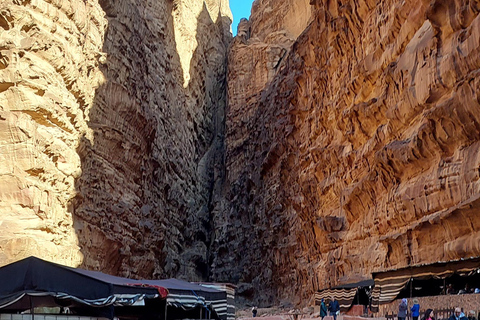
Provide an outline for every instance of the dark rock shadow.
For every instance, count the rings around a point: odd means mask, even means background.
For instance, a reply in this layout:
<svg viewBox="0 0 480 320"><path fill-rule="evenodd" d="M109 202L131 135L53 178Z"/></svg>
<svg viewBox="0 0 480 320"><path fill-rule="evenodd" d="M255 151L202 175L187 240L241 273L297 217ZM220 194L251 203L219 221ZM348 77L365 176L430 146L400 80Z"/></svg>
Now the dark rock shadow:
<svg viewBox="0 0 480 320"><path fill-rule="evenodd" d="M197 41L201 44L206 36L210 43L195 50L191 61L190 84L184 89L180 57L176 50L173 14L176 4L169 1L140 6L133 1L115 2L111 0L99 2L106 13L109 26L106 32L103 50L108 56L101 68L106 80L96 91L93 105L89 112L89 127L93 133L93 139L82 138L77 151L81 158L82 174L76 181L77 196L71 203L74 225L84 259L81 267L127 277L159 278L176 276L192 280L207 280L209 273L209 250L214 228L211 211L212 195L223 175L223 134L226 97L225 71L211 72L219 58L213 56L218 48L226 50L230 38L222 36L221 44L213 45L229 19L220 18L215 25L204 6L197 28ZM215 33L204 35L208 30ZM209 61L205 66L202 59Z"/></svg>

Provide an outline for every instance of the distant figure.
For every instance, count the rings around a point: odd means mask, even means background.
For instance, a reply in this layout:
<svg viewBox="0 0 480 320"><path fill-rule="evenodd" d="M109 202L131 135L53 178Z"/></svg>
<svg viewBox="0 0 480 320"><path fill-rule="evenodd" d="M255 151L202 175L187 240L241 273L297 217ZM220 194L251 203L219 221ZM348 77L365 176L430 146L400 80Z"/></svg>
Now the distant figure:
<svg viewBox="0 0 480 320"><path fill-rule="evenodd" d="M468 313L468 317L467 315L468 320L477 320L475 311L474 310L470 310Z"/></svg>
<svg viewBox="0 0 480 320"><path fill-rule="evenodd" d="M435 320L434 317L433 310L431 309L427 309L424 314L423 318L420 320Z"/></svg>
<svg viewBox="0 0 480 320"><path fill-rule="evenodd" d="M461 294L472 293L472 289L470 287L468 283L466 284L465 285L464 289L459 290L459 292L457 293Z"/></svg>
<svg viewBox="0 0 480 320"><path fill-rule="evenodd" d="M454 289L452 284L451 283L447 285L446 289L446 293L447 295L454 294L456 293Z"/></svg>
<svg viewBox="0 0 480 320"><path fill-rule="evenodd" d="M413 320L418 320L419 316L420 306L418 300L419 299L414 298L413 301L413 305L410 310L411 310L411 313Z"/></svg>
<svg viewBox="0 0 480 320"><path fill-rule="evenodd" d="M257 316L257 311L258 311L256 306L252 307L252 316L255 317Z"/></svg>
<svg viewBox="0 0 480 320"><path fill-rule="evenodd" d="M408 306L408 302L406 298L403 298L399 306L398 316L398 320L405 320L407 315Z"/></svg>
<svg viewBox="0 0 480 320"><path fill-rule="evenodd" d="M320 316L322 319L323 320L326 315L327 317L327 308L324 301L324 298L321 299L320 312Z"/></svg>
<svg viewBox="0 0 480 320"><path fill-rule="evenodd" d="M330 302L329 305L328 309L330 313L331 316L333 316L334 320L336 320L338 313L339 315L340 307L338 301L334 298L336 297L332 297Z"/></svg>
<svg viewBox="0 0 480 320"><path fill-rule="evenodd" d="M461 308L457 307L456 307L454 311L454 314L450 316L448 320L467 320L467 319L461 310Z"/></svg>

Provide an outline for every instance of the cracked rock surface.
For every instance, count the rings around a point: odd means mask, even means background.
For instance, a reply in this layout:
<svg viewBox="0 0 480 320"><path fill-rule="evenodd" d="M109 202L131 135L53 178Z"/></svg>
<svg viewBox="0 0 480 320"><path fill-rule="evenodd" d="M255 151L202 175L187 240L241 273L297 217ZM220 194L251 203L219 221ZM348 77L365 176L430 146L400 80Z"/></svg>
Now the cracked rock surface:
<svg viewBox="0 0 480 320"><path fill-rule="evenodd" d="M224 213L227 222L216 242L219 253L214 271L219 275L228 274L239 279L239 293L266 303L291 299L298 303L308 302L315 290L368 278L371 272L480 255L480 218L479 214L480 114L480 3L476 1L343 0L337 1L311 0L311 17L302 15L304 21L312 20L303 32L291 33L284 22L285 8L272 6L265 0L256 2L250 21L243 21L229 52L228 87L228 109L226 127L227 204ZM227 251L235 238L234 248L242 253L232 256ZM243 251L241 243L250 243Z"/></svg>

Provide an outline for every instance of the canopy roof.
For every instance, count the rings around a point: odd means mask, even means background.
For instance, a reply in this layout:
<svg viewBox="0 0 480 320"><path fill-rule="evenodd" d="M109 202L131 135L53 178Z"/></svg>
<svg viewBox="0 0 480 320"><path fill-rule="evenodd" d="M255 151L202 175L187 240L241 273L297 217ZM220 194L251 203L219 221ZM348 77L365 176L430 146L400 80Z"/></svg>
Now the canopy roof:
<svg viewBox="0 0 480 320"><path fill-rule="evenodd" d="M431 278L444 279L454 274L467 275L474 272L480 268L480 257L474 257L470 258L444 262L439 262L431 264L425 264L390 270L376 273L372 273L375 285L372 295L373 295L372 305L378 306L380 304L388 303L394 300L400 292L407 284L412 279L425 280Z"/></svg>
<svg viewBox="0 0 480 320"><path fill-rule="evenodd" d="M167 299L167 303L169 306L173 306L184 309L194 308L200 305L204 307L210 306L217 314L220 319L227 319L227 292L219 290L214 288L196 284L177 279L166 279L164 280L141 280L146 284L168 288L169 292Z"/></svg>
<svg viewBox="0 0 480 320"><path fill-rule="evenodd" d="M0 268L0 309L13 310L25 310L33 307L58 305L62 306L77 306L104 308L103 316L113 317L113 306L132 306L146 299L167 299L168 305L186 309L200 306L213 308L221 319L226 317L227 306L226 297L226 292L176 279L154 280L138 280L118 277L95 271L73 268L50 262L34 257L29 257Z"/></svg>
<svg viewBox="0 0 480 320"><path fill-rule="evenodd" d="M69 303L97 307L106 307L114 305L133 305L138 301L147 298L166 298L168 290L163 288L132 286L128 280L96 272L72 268L50 262L34 257L29 257L0 268L0 279L2 284L0 288L0 308L17 310L28 309L32 306L32 297L37 297L33 300L34 306L45 306L55 300L59 305L62 300L66 306Z"/></svg>
<svg viewBox="0 0 480 320"><path fill-rule="evenodd" d="M333 296L339 303L340 309L343 311L347 311L353 303L355 297L358 293L358 289L368 287L375 285L373 279L366 279L358 282L340 285L334 288L321 290L315 294L315 303L319 305L322 299L329 301Z"/></svg>
<svg viewBox="0 0 480 320"><path fill-rule="evenodd" d="M366 287L373 286L374 284L374 280L372 279L367 279L358 282L340 285L333 288L334 289L349 289L353 288Z"/></svg>
<svg viewBox="0 0 480 320"><path fill-rule="evenodd" d="M200 306L205 308L210 307L217 315L221 319L227 319L227 295L226 291L219 290L214 288L192 283L187 281L172 278L159 280L137 280L118 277L94 271L90 271L81 269L73 269L74 271L90 277L111 283L123 289L122 294L125 290L125 285L129 286L130 289L135 290L139 288L156 288L160 290L165 288L168 289L167 301L167 305L187 310ZM121 293L116 290L115 293Z"/></svg>

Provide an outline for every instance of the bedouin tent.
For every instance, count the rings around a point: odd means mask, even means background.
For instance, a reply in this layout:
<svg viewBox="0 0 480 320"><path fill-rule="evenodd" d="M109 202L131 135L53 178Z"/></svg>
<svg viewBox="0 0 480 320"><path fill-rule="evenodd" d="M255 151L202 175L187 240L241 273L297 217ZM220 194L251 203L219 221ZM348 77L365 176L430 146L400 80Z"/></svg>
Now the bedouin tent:
<svg viewBox="0 0 480 320"><path fill-rule="evenodd" d="M186 281L172 278L159 280L138 280L122 278L105 274L98 272L79 269L74 269L75 271L91 277L100 278L117 285L128 284L133 294L137 288L146 288L165 289L169 292L166 295L166 306L170 308L165 309L165 319L198 318L202 319L217 318L223 320L227 320L227 292L213 288L196 284Z"/></svg>
<svg viewBox="0 0 480 320"><path fill-rule="evenodd" d="M177 318L183 315L190 318L193 317L202 319L209 318L218 318L223 320L227 320L227 292L213 288L192 283L177 279L166 279L164 280L143 280L144 283L151 285L164 287L168 289L169 293L167 297L167 319L172 318ZM195 313L197 308L202 314Z"/></svg>
<svg viewBox="0 0 480 320"><path fill-rule="evenodd" d="M170 309L170 313L167 312L167 320L169 315L177 319L182 317L189 318L193 317L208 318L218 318L224 320L227 318L227 292L213 288L196 284L186 281L172 278L159 280L137 280L118 277L94 271L79 269L73 269L73 270L86 276L106 281L122 288L122 292L115 292L118 297L129 298L128 293L134 294L138 288L153 288L159 290L165 290L166 302L167 306L179 309L181 310ZM126 292L125 283L132 292Z"/></svg>
<svg viewBox="0 0 480 320"><path fill-rule="evenodd" d="M84 315L100 316L112 319L114 306L128 306L137 304L145 299L165 299L168 292L165 288L133 286L129 284L130 279L118 278L114 282L111 276L97 272L73 268L45 261L35 257L29 257L0 268L0 312L17 312L39 307L59 306L73 308L81 308Z"/></svg>
<svg viewBox="0 0 480 320"><path fill-rule="evenodd" d="M216 305L215 309L222 314L222 315L226 313L226 320L235 320L235 290L236 286L230 283L208 283L202 282L197 284L211 288L213 288L221 291L226 292L226 311L224 308L225 304L222 300L220 305Z"/></svg>
<svg viewBox="0 0 480 320"><path fill-rule="evenodd" d="M156 280L137 280L113 276L99 272L69 267L45 261L35 257L30 257L0 268L0 312L14 312L26 310L36 307L51 306L62 306L77 310L85 315L108 317L112 319L115 313L132 311L129 307L142 305L150 311L157 313L162 312L161 319L189 317L214 318L225 320L227 316L227 292L176 279ZM170 308L170 314L167 313L167 304Z"/></svg>
<svg viewBox="0 0 480 320"><path fill-rule="evenodd" d="M339 302L340 308L342 312L348 311L354 302L356 296L357 298L362 289L373 286L375 282L371 279L367 279L359 282L342 285L333 288L321 290L315 293L315 304L320 305L322 297L327 303L333 297Z"/></svg>
<svg viewBox="0 0 480 320"><path fill-rule="evenodd" d="M389 303L397 298L399 294L407 285L410 281L417 280L425 280L433 278L438 279L445 279L454 275L465 275L474 274L480 269L480 257L463 259L445 262L439 262L431 264L426 264L379 272L372 274L375 284L372 296L372 304L378 308L379 305Z"/></svg>

